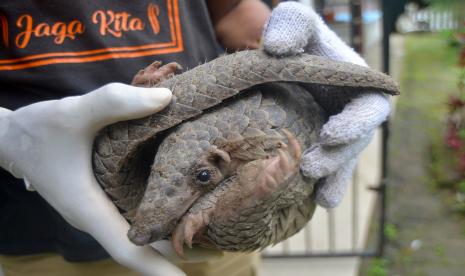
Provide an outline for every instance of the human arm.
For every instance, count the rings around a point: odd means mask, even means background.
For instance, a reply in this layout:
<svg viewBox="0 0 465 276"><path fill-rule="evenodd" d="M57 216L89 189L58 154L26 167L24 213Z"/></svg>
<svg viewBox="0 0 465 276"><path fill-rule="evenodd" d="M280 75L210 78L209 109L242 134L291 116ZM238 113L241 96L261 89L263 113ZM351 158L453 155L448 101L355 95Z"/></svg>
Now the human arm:
<svg viewBox="0 0 465 276"><path fill-rule="evenodd" d="M353 98L344 99L348 102L342 110L327 108L330 118L321 130L319 143L305 151L302 158L301 169L304 175L322 180L316 192L316 201L321 207L331 208L335 207L341 202L357 160L360 153L370 142L375 129L386 119L390 112L390 103L388 97L380 93L365 93ZM364 66L367 66L365 61L336 35L311 8L294 2L284 2L274 9L264 33L263 40L265 51L273 55L292 55L304 52L327 57L335 60L349 62ZM315 95L328 104L332 101L331 95Z"/></svg>
<svg viewBox="0 0 465 276"><path fill-rule="evenodd" d="M270 15L270 10L261 0L234 0L220 1L211 0L207 1L210 14L217 38L223 47L229 51L232 51L258 48L262 33L264 24Z"/></svg>
<svg viewBox="0 0 465 276"><path fill-rule="evenodd" d="M141 117L161 110L171 100L171 92L166 89L157 89L139 88L122 84L112 83L97 89L83 96L70 97L59 100L39 102L14 111L0 108L0 166L19 178L24 179L28 189L34 189L52 205L66 220L79 229L89 233L103 246L116 261L145 275L182 275L181 271L150 247L139 247L131 243L126 236L129 225L99 186L94 177L91 162L92 143L96 132L104 126L118 121Z"/></svg>

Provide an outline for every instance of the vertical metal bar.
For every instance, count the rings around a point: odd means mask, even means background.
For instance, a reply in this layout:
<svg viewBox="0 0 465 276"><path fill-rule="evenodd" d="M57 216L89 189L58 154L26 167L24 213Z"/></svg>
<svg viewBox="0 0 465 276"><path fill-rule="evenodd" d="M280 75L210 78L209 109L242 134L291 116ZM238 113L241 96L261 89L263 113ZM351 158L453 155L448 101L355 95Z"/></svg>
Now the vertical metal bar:
<svg viewBox="0 0 465 276"><path fill-rule="evenodd" d="M352 17L351 24L351 44L355 51L361 54L363 50L363 28L362 7L361 0L350 0L350 9Z"/></svg>
<svg viewBox="0 0 465 276"><path fill-rule="evenodd" d="M441 24L440 29L441 31L447 29L446 25L447 19L447 12L442 12L438 15L440 16L440 20Z"/></svg>
<svg viewBox="0 0 465 276"><path fill-rule="evenodd" d="M354 169L354 173L352 183L352 250L354 251L357 249L358 245L358 234L359 229L358 224L359 220L358 213L359 204L358 203L359 199L358 192L359 185L358 178L358 166Z"/></svg>
<svg viewBox="0 0 465 276"><path fill-rule="evenodd" d="M388 141L390 132L389 131L389 119L382 124L382 169L381 182L379 186L380 205L379 226L379 240L377 250L377 255L380 257L384 255L385 243L386 241L384 233L385 225L386 221L387 195L387 184L388 158Z"/></svg>
<svg viewBox="0 0 465 276"><path fill-rule="evenodd" d="M387 197L387 186L388 162L388 149L389 127L389 121L387 120L382 125L382 149L381 172L381 182L379 185L380 207L379 224L378 237L379 235L378 245L376 249L377 256L380 257L384 255L385 243L386 241L384 231L386 221ZM389 0L382 0L383 22L383 71L387 74L389 74L390 68L390 35L392 31L391 27L393 19L393 15L389 6Z"/></svg>
<svg viewBox="0 0 465 276"><path fill-rule="evenodd" d="M331 210L329 210L328 213L328 230L329 250L331 253L334 249L334 218ZM323 15L324 10L325 6L325 0L315 0L313 1L314 7L314 9L318 14ZM305 233L306 251L307 253L311 248L311 235L310 226L308 225Z"/></svg>
<svg viewBox="0 0 465 276"><path fill-rule="evenodd" d="M450 30L454 29L454 16L452 11L449 11L448 16L448 29L450 29Z"/></svg>
<svg viewBox="0 0 465 276"><path fill-rule="evenodd" d="M350 10L352 17L350 24L351 36L350 42L355 51L362 55L363 47L363 28L362 5L361 0L349 0ZM356 250L358 243L358 199L359 201L358 192L358 167L356 167L354 171L353 179L352 184L352 249Z"/></svg>
<svg viewBox="0 0 465 276"><path fill-rule="evenodd" d="M288 239L284 241L283 242L283 255L289 255L290 247L289 241Z"/></svg>
<svg viewBox="0 0 465 276"><path fill-rule="evenodd" d="M323 0L314 0L314 8L317 13L321 15L323 15L323 13L325 6L325 2L327 1Z"/></svg>
<svg viewBox="0 0 465 276"><path fill-rule="evenodd" d="M330 209L326 212L328 212L328 234L329 248L329 252L334 252L335 248L335 223L334 210L332 209Z"/></svg>
<svg viewBox="0 0 465 276"><path fill-rule="evenodd" d="M389 1L387 0L382 0L383 20L383 71L387 74L389 74L390 68L389 55L390 57L390 48L389 46L390 42L389 38L391 31L390 23L392 19L392 15L389 8Z"/></svg>
<svg viewBox="0 0 465 276"><path fill-rule="evenodd" d="M305 237L304 235L305 242L305 251L306 253L311 252L312 248L312 240L311 233L312 233L311 229L311 225L312 224L308 223L305 228Z"/></svg>

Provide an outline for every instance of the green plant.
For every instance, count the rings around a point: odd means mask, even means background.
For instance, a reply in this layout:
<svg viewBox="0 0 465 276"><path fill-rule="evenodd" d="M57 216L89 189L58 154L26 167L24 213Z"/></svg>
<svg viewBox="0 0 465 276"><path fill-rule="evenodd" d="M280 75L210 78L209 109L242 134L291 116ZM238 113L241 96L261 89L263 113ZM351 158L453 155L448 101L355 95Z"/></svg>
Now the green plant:
<svg viewBox="0 0 465 276"><path fill-rule="evenodd" d="M465 67L461 68L461 69L459 73L459 79L458 86L460 91L461 91L465 90Z"/></svg>
<svg viewBox="0 0 465 276"><path fill-rule="evenodd" d="M446 43L451 47L457 48L461 46L460 42L457 40L455 36L456 32L455 30L445 30L440 32L441 38L442 36L444 40L448 42Z"/></svg>
<svg viewBox="0 0 465 276"><path fill-rule="evenodd" d="M460 7L464 7L465 5L464 1L462 0L428 0L425 2L427 2L436 7L445 8Z"/></svg>
<svg viewBox="0 0 465 276"><path fill-rule="evenodd" d="M462 181L458 183L458 191L465 194L465 180L462 180Z"/></svg>
<svg viewBox="0 0 465 276"><path fill-rule="evenodd" d="M444 245L439 244L435 246L434 249L435 254L439 257L445 257L445 249Z"/></svg>
<svg viewBox="0 0 465 276"><path fill-rule="evenodd" d="M388 240L392 242L393 241L397 240L398 236L399 236L398 231L396 226L390 223L387 223L384 228L384 234Z"/></svg>
<svg viewBox="0 0 465 276"><path fill-rule="evenodd" d="M386 259L383 259L377 258L373 260L367 272L367 276L387 276L388 274L387 269L387 265L388 263Z"/></svg>

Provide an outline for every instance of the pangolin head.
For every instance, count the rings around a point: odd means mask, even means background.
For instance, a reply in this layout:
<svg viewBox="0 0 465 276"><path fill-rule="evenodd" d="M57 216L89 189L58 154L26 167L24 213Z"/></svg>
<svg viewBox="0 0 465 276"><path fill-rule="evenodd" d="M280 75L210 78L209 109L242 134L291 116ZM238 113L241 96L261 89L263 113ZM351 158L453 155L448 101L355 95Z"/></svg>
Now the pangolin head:
<svg viewBox="0 0 465 276"><path fill-rule="evenodd" d="M217 233L212 233L213 238L208 236L208 229L219 229L250 212L257 206L263 206L263 202L276 197L276 191L282 189L290 178L298 174L298 164L300 159L301 149L298 141L291 133L284 131L288 144L282 143L283 137L249 137L244 139L219 143L217 138L211 141L198 139L191 134L197 130L190 124L186 124L166 138L160 146L149 178L146 191L132 223L128 236L134 244L142 245L171 237L174 248L179 255L183 255L183 244L191 246L193 241L206 246L221 248Z"/></svg>

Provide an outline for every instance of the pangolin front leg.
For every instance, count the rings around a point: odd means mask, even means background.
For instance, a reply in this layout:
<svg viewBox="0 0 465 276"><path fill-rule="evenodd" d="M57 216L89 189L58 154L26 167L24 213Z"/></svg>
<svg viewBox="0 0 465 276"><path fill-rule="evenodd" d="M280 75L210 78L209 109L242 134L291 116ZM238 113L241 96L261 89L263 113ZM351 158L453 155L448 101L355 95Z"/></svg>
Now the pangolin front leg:
<svg viewBox="0 0 465 276"><path fill-rule="evenodd" d="M259 205L264 204L284 190L292 177L299 173L299 164L302 150L300 145L295 136L285 129L283 131L288 140L287 144L281 142L276 155L263 159L256 160L245 164L238 170L238 175L225 180L221 189L216 189L200 198L182 218L173 232L171 239L173 247L178 255L182 258L184 244L191 248L193 241L201 241L204 245L207 238L203 234L208 226L213 221L218 222L230 220L241 215L241 210L249 209Z"/></svg>
<svg viewBox="0 0 465 276"><path fill-rule="evenodd" d="M248 177L244 180L250 183L255 183L254 188L254 194L258 197L266 198L270 196L284 184L288 182L289 178L299 172L299 164L301 157L301 147L295 136L286 130L282 130L288 139L288 144L282 143L278 144L282 147L277 150L278 154L276 156L263 160L258 160L250 163L243 167L239 172L239 176ZM253 168L246 168L251 164L253 164Z"/></svg>

